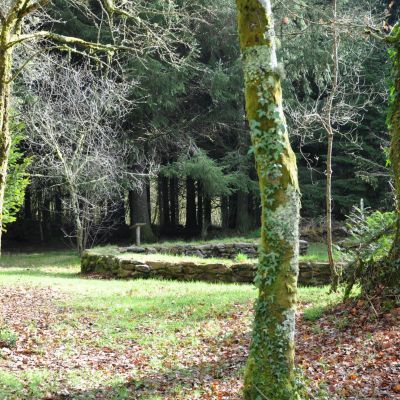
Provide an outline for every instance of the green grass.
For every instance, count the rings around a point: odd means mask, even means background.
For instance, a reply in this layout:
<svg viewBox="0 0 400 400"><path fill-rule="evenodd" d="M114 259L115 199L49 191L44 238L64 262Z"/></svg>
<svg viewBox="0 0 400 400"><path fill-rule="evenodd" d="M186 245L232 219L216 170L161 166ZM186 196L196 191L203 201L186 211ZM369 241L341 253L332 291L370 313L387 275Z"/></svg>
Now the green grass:
<svg viewBox="0 0 400 400"><path fill-rule="evenodd" d="M327 247L325 243L315 242L310 242L309 245L308 253L304 256L300 256L300 261L307 261L324 262L328 262L328 260ZM333 250L334 259L337 261L341 261L341 255L340 251L335 248Z"/></svg>
<svg viewBox="0 0 400 400"><path fill-rule="evenodd" d="M323 262L328 262L327 247L325 243L317 242L311 242L309 245L309 249L307 254L303 256L300 256L300 261ZM188 242L183 242L175 241L162 243L163 246L172 247L175 245L192 244L199 245L209 243L225 243L254 242L254 239L247 239L244 237L233 237L222 240L215 240L204 242L200 241ZM203 259L198 257L179 256L163 255L148 255L149 259L164 261L179 261L184 257L186 261L202 262ZM95 252L102 255L120 255L117 246L99 246L94 249ZM341 252L335 248L333 251L335 261L340 262L342 258ZM208 259L208 262L225 263L232 263L232 262L217 258ZM239 254L235 261L240 262L245 262L255 260L250 258L242 257ZM139 256L135 254L135 258ZM176 257L174 259L170 257Z"/></svg>
<svg viewBox="0 0 400 400"><path fill-rule="evenodd" d="M222 264L230 266L230 265L238 263L250 263L255 261L254 259L250 259L246 256L238 257L234 260L214 257L210 258L203 258L195 256L178 255L162 254L151 254L129 253L120 253L117 247L106 246L108 247L98 247L89 251L95 253L93 254L118 256L122 259L133 259L139 261L154 261L165 262L178 263L183 261L188 262L193 262L197 264Z"/></svg>
<svg viewBox="0 0 400 400"><path fill-rule="evenodd" d="M165 389L170 399L190 399L193 393L187 382L198 379L201 383L198 390L201 398L201 385L206 383L210 374L221 375L220 379L227 379L226 373L242 376L241 367L233 372L220 360L217 365L207 361L210 354L219 354L220 349L240 334L249 332L251 320L250 310L257 293L252 285L193 283L156 280L121 281L87 279L79 275L79 260L73 252L52 252L31 254L3 255L0 262L0 287L8 290L13 287L46 288L62 293L63 297L54 304L62 314L50 326L58 347L62 344L60 357L68 365L75 352L84 352L90 350L94 355L106 348L119 354L110 360L121 358L135 345L139 356L146 360L143 369L132 364L125 375L120 372L110 373L107 364L101 368L95 369L80 365L59 371L51 368L30 368L24 371L10 371L2 369L0 373L0 399L41 399L52 393L68 390L77 399L95 399L101 389L105 399L132 399L132 390L140 390L139 398L145 400L166 398L155 387L158 381L155 377L173 376ZM326 288L299 288L299 301L307 305L305 311L310 318L338 300L337 295L329 295ZM29 321L21 321L21 325L28 324L30 334L40 336L39 328ZM43 354L50 343L46 337L41 343Z"/></svg>

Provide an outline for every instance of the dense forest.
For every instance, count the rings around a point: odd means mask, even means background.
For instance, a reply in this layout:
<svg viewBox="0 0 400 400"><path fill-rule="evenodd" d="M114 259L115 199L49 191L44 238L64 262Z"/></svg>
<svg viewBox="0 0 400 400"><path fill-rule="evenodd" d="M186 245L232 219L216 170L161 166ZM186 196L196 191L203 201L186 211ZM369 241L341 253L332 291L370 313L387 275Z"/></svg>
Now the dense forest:
<svg viewBox="0 0 400 400"><path fill-rule="evenodd" d="M213 237L227 233L243 233L259 228L260 212L259 192L248 126L245 120L239 47L237 42L235 8L233 2L222 0L211 4L198 2L192 12L190 3L184 5L187 15L181 18L180 46L174 45L166 32L159 48L148 48L137 39L136 57L127 54L115 55L108 77L102 68L78 82L69 76L93 63L78 52L52 50L49 60L29 64L15 80L14 123L15 172L9 179L28 172L30 176L22 207L19 211L24 183L17 184L18 199L10 205L15 222L6 226L5 243L67 242L69 237L76 237L73 196L68 186L65 171L61 171L54 155L56 143L38 144L37 139L50 126L40 113L45 101L48 115L53 115L52 129L63 123L70 134L60 150L66 155L73 151L78 130L88 122L94 130L82 145L81 159L95 144L95 119L102 113L116 113L99 142L113 136L120 145L102 146L102 151L78 175L80 204L77 211L84 226L86 247L105 240L120 241L130 236L128 226L138 222L145 223L144 238L149 241L167 237ZM360 10L368 6L368 17L375 21L382 17L386 5L383 0L363 4L348 2L339 5L338 15L344 22L340 29L339 64L339 86L334 99L335 110L334 119L335 140L332 161L333 219L341 222L362 199L366 207L382 210L390 209L394 200L390 192L390 175L386 165L388 140L385 101L390 67L386 55L386 48L361 32L352 31L350 19L361 20ZM312 5L289 7L282 2L275 3L278 56L283 63L285 105L291 141L297 156L302 197L302 218L321 225L325 212L327 137L324 122L332 81L332 36L321 21L330 6L315 0ZM50 11L54 33L76 36L85 40L97 40L98 34L106 43L114 35L110 28L98 30L87 15L68 2L59 0ZM71 101L80 87L89 81L103 78L118 80L120 109L98 109L99 115L94 115L90 105L83 107L80 121L73 118L84 98L75 104ZM103 185L90 184L90 178L102 173L102 158L109 160L104 165L107 175L104 179L114 182L105 190ZM69 57L74 72L60 72L55 65ZM48 89L69 100L63 104L49 95ZM109 82L97 83L94 91L102 91ZM64 81L56 85L48 82L49 76ZM160 14L160 28L168 19ZM20 51L34 52L38 50L31 48Z"/></svg>

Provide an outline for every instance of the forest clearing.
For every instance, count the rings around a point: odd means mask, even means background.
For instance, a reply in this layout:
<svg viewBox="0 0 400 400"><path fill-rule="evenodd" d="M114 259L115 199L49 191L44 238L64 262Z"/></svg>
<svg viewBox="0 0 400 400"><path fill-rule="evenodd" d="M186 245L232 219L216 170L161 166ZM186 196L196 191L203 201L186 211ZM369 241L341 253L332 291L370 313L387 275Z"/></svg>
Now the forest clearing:
<svg viewBox="0 0 400 400"><path fill-rule="evenodd" d="M0 0L0 400L240 400L400 400L400 0L65 0Z"/></svg>

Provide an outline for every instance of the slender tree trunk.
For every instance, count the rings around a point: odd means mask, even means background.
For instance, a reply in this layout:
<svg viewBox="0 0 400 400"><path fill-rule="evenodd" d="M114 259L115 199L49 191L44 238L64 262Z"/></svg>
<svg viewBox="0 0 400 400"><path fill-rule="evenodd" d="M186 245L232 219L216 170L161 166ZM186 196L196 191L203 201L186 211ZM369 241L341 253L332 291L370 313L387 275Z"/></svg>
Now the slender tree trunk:
<svg viewBox="0 0 400 400"><path fill-rule="evenodd" d="M255 282L259 292L255 308L255 316L252 339L245 377L244 396L245 400L294 400L299 398L295 388L294 358L295 310L297 287L298 265L298 232L300 199L295 156L290 146L282 104L281 83L276 55L275 40L270 0L237 0L239 33L245 79L246 109L252 136L260 187L262 208L262 233L259 265Z"/></svg>
<svg viewBox="0 0 400 400"><path fill-rule="evenodd" d="M76 244L77 248L78 254L81 255L85 249L86 238L85 237L85 230L81 218L81 212L79 200L77 193L74 187L71 186L70 190L72 207L73 216L75 227Z"/></svg>
<svg viewBox="0 0 400 400"><path fill-rule="evenodd" d="M196 229L197 225L196 202L196 188L195 183L193 179L187 176L186 183L186 229L191 230Z"/></svg>
<svg viewBox="0 0 400 400"><path fill-rule="evenodd" d="M7 177L7 172L9 156L11 145L11 138L9 125L10 109L11 86L12 62L12 50L6 47L9 42L11 29L5 24L1 27L2 30L0 36L0 256L1 254L2 237L3 225L3 212L5 192Z"/></svg>
<svg viewBox="0 0 400 400"><path fill-rule="evenodd" d="M332 0L333 17L332 24L332 52L333 74L333 79L331 92L328 99L327 106L327 114L328 120L327 127L327 134L328 146L327 150L326 191L326 214L327 236L327 246L328 258L331 271L331 289L334 293L338 290L339 280L339 273L335 264L333 256L332 214L332 159L334 135L332 116L333 118L334 100L337 93L339 74L338 39L339 41L336 23L337 15L337 0Z"/></svg>

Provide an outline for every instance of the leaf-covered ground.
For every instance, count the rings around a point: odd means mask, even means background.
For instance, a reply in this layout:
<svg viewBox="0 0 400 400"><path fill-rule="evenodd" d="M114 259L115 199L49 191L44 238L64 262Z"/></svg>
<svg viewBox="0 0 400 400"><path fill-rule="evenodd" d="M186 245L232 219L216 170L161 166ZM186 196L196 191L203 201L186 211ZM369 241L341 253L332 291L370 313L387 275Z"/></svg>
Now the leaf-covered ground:
<svg viewBox="0 0 400 400"><path fill-rule="evenodd" d="M78 275L78 261L72 254L58 254L5 257L1 260L0 277L0 399L193 399L241 399L243 369L247 355L252 309L255 292L251 286L219 285L154 281L106 281L82 279ZM298 317L297 358L312 388L319 387L320 399L400 399L400 309L382 310L364 303L343 306L337 302L337 296L327 294L327 289L304 289L300 291L301 306Z"/></svg>

